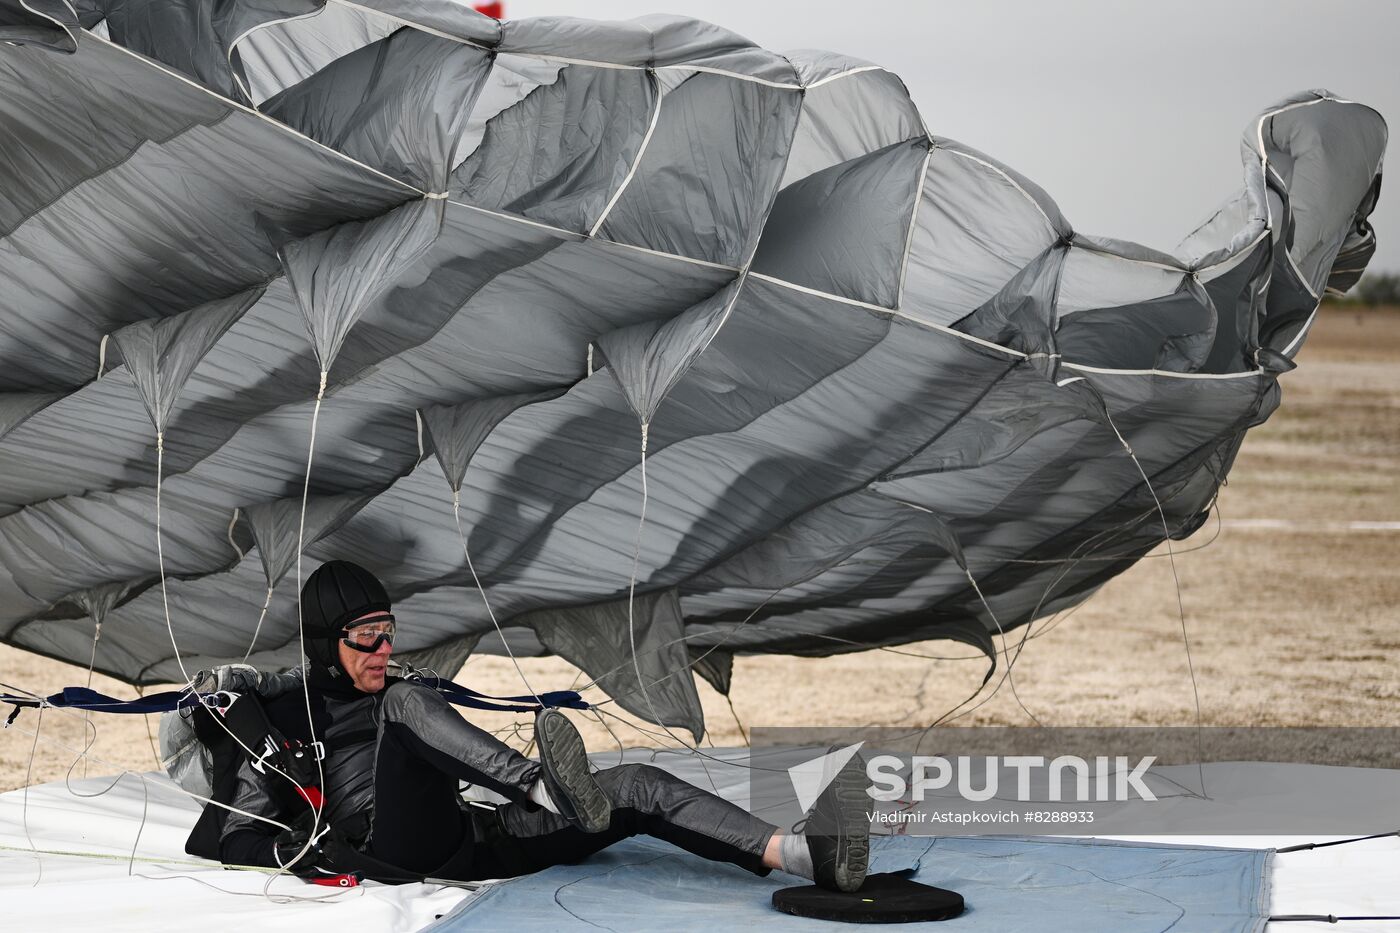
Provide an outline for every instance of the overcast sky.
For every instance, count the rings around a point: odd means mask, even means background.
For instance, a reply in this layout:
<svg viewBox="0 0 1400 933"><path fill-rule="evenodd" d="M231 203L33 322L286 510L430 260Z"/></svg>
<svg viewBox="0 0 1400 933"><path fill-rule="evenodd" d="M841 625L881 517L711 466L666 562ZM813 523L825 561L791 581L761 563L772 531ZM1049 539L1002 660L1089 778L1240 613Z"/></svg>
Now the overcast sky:
<svg viewBox="0 0 1400 933"><path fill-rule="evenodd" d="M1062 0L1058 2L867 0L863 3L808 0L506 0L507 16L568 15L617 20L654 12L684 13L725 26L770 49L827 48L881 64L902 76L933 135L956 139L994 156L1036 181L1053 196L1076 229L1169 250L1241 184L1240 134L1252 117L1294 91L1319 87L1374 107L1395 126L1400 119L1400 2L1390 0L1320 3L1315 0L1172 0L1168 2ZM1371 217L1380 245L1370 270L1400 272L1400 188L1383 186L1379 209Z"/></svg>

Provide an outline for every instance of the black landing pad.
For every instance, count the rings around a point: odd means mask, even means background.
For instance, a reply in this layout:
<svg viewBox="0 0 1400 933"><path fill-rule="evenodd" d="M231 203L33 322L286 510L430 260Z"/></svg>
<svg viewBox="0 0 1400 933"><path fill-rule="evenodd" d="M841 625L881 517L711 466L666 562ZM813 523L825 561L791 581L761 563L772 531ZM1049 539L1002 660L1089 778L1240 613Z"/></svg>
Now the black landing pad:
<svg viewBox="0 0 1400 933"><path fill-rule="evenodd" d="M782 912L802 917L851 923L899 923L946 920L959 916L965 910L963 897L955 892L919 883L895 873L869 875L860 890L852 893L829 891L813 885L780 889L772 894L773 906Z"/></svg>

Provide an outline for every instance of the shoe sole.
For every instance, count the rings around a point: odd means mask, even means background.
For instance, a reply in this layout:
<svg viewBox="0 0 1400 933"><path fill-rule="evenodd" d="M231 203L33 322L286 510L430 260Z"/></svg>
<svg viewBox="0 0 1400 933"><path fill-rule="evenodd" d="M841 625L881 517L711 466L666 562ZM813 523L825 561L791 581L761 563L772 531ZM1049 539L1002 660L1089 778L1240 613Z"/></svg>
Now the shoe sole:
<svg viewBox="0 0 1400 933"><path fill-rule="evenodd" d="M834 880L841 891L849 893L857 891L863 884L869 868L869 824L864 816L869 802L862 776L848 766L839 774L832 789L839 804L836 863L834 867Z"/></svg>
<svg viewBox="0 0 1400 933"><path fill-rule="evenodd" d="M579 828L588 833L600 833L609 827L612 807L610 802L590 772L586 748L580 735L567 717L554 711L545 711L537 721L543 743L542 749L547 746L554 778L571 799L578 817Z"/></svg>

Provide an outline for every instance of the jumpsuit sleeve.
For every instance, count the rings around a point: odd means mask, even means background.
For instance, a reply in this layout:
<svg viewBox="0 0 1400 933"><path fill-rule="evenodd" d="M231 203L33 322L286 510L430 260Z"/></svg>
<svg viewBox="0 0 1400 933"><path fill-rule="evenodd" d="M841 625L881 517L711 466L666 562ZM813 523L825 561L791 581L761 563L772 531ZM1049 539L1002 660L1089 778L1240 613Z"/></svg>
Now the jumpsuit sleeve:
<svg viewBox="0 0 1400 933"><path fill-rule="evenodd" d="M230 812L225 822L219 845L220 860L227 865L252 865L276 868L278 864L274 855L274 841L281 830L278 826L239 812ZM231 805L238 810L290 825L288 814L284 813L269 791L266 782L276 777L261 774L253 770L249 761L245 760L239 763L236 793Z"/></svg>

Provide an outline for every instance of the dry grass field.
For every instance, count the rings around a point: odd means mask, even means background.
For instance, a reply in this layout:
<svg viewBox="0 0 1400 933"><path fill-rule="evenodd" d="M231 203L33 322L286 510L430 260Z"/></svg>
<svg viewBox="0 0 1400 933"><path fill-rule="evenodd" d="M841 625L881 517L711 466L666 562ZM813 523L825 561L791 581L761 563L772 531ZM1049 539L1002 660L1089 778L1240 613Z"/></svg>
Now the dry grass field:
<svg viewBox="0 0 1400 933"><path fill-rule="evenodd" d="M1205 724L1226 725L1400 725L1400 531L1349 529L1348 522L1400 521L1400 311L1326 310L1299 356L1299 370L1284 376L1281 410L1248 438L1219 501L1221 517L1181 545L1177 562ZM1027 643L1014 670L1015 694L1007 686L960 723L1028 725L1027 709L1046 725L1190 724L1196 717L1170 563L1149 558L1103 588L1093 599ZM735 663L732 713L724 698L700 684L713 744L742 744L737 718L747 725L927 724L966 697L983 677L984 659L933 660L970 653L959 645L929 643L826 659L740 658ZM63 777L75 755L54 743L80 744L82 719L49 710L32 772L28 770L35 713L0 734L0 790ZM156 766L146 724L139 717L98 716L90 775ZM0 646L0 681L44 692L86 680L86 671ZM520 692L519 679L505 658L470 659L458 679L486 692ZM557 658L523 662L534 684L567 687L579 672ZM592 747L603 750L616 741L596 724L581 723ZM658 744L638 731L620 726L616 737L628 745ZM93 686L121 696L133 696L132 688L98 677ZM492 729L509 725L509 716L472 716ZM1259 520L1285 520L1288 527L1262 527Z"/></svg>

